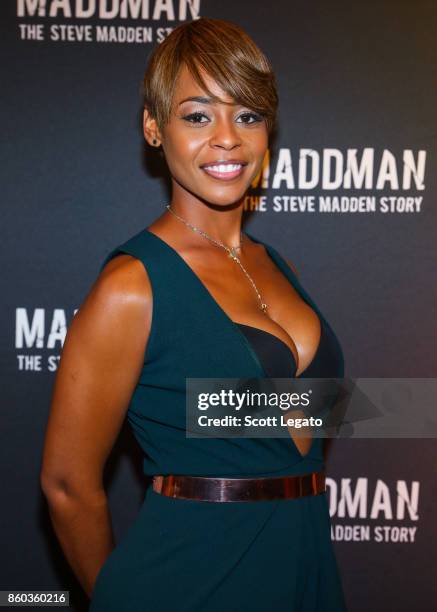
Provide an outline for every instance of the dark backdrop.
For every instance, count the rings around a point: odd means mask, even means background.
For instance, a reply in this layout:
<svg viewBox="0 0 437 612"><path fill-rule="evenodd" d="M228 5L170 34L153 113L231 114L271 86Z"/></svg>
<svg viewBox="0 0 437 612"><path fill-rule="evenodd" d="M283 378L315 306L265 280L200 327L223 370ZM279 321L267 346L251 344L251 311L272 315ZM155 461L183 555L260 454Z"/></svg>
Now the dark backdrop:
<svg viewBox="0 0 437 612"><path fill-rule="evenodd" d="M2 378L2 430L1 589L70 589L73 610L85 610L87 605L53 535L39 484L40 457L56 364L68 324L90 288L108 251L147 225L161 213L170 196L155 159L146 153L140 129L140 85L148 54L170 28L194 15L227 18L243 26L270 57L278 76L280 95L280 124L263 187L252 190L259 209L249 216L246 229L273 245L297 265L302 282L335 328L344 348L347 377L432 377L436 375L436 229L437 225L435 164L436 138L437 3L423 1L339 2L282 0L268 3L257 0L183 2L143 2L144 14L123 16L123 8L133 4L114 0L101 3L113 16L99 12L94 1L2 1L2 146L2 305L0 318ZM432 575L435 540L435 440L337 440L331 445L328 466L333 535L350 610L379 612L393 606L399 611L430 610L437 591ZM130 432L125 427L108 464L107 481L116 535L120 539L135 516L145 490L139 454ZM363 499L360 512L352 502ZM88 15L76 12L82 3Z"/></svg>

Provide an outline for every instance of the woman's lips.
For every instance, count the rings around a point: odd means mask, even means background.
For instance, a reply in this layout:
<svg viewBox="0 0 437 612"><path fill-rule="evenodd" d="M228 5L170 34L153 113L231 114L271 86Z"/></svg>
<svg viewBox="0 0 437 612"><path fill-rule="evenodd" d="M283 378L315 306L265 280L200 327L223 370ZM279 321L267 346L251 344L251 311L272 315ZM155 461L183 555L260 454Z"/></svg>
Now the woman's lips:
<svg viewBox="0 0 437 612"><path fill-rule="evenodd" d="M215 178L226 181L231 180L241 175L244 169L245 164L213 164L215 165L202 166L201 168L209 175Z"/></svg>

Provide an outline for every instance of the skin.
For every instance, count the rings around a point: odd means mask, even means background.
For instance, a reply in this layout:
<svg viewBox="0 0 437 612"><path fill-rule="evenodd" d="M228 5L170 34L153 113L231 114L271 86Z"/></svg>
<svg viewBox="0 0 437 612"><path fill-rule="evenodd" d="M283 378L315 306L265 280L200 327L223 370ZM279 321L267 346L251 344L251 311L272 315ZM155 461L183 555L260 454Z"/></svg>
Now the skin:
<svg viewBox="0 0 437 612"><path fill-rule="evenodd" d="M152 308L152 290L146 270L140 261L128 255L119 255L109 262L96 280L68 329L54 386L42 460L41 485L47 499L54 528L68 561L87 594L91 595L98 572L115 545L107 499L102 480L104 466L123 424L128 406L139 377L150 331ZM186 68L182 66L176 83L172 115L168 124L161 129L148 111L144 111L144 137L151 146L162 146L172 178L171 208L179 215L226 245L238 245L245 192L260 170L268 144L268 133L264 119L254 120L253 111L231 101L210 76L203 74L206 84L223 102L182 101L189 97L208 96L198 86ZM239 266L220 248L193 232L167 210L147 228L174 248L185 260L226 314L234 321L262 329L277 336L289 346L298 364L298 377L313 360L320 339L320 323L318 318L272 261L263 247L244 236L239 256L268 306L268 316L261 311L256 294ZM248 162L242 174L234 180L226 182L207 175L199 166L204 163L224 159L240 159ZM292 438L302 455L308 452L312 439L299 437Z"/></svg>

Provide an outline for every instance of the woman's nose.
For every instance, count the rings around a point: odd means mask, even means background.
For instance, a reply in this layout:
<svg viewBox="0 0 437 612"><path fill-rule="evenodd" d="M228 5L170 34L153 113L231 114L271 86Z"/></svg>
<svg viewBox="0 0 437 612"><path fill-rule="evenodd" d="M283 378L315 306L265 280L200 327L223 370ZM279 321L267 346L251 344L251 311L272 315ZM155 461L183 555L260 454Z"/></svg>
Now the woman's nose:
<svg viewBox="0 0 437 612"><path fill-rule="evenodd" d="M241 143L241 139L237 128L233 122L228 120L221 120L216 122L213 133L210 139L210 143L212 147L221 148L228 150L238 147Z"/></svg>

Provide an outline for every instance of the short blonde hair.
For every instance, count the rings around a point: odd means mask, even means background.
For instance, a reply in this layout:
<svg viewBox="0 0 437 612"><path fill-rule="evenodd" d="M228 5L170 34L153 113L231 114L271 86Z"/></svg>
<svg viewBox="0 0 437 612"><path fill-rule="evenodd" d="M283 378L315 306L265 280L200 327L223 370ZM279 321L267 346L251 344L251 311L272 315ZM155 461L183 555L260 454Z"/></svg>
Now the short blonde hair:
<svg viewBox="0 0 437 612"><path fill-rule="evenodd" d="M243 105L264 116L269 134L273 131L276 121L278 102L276 79L270 62L248 34L234 23L219 19L202 18L179 25L153 50L149 58L143 81L143 96L144 105L161 129L169 122L172 110L175 83L181 66L185 64L199 86L211 96L214 101L222 101L208 90L199 72L199 67L205 71L235 103Z"/></svg>

